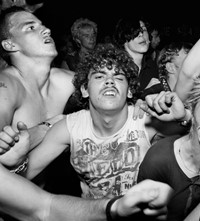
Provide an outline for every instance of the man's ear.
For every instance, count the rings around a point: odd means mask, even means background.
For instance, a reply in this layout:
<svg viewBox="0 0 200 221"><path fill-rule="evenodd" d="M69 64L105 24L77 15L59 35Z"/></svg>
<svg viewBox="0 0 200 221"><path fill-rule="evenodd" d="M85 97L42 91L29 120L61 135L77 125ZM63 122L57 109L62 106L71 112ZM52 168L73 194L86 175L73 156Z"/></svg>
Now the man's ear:
<svg viewBox="0 0 200 221"><path fill-rule="evenodd" d="M12 52L12 51L16 51L15 45L12 41L7 39L8 40L3 40L1 43L2 47L7 51Z"/></svg>
<svg viewBox="0 0 200 221"><path fill-rule="evenodd" d="M176 69L174 63L170 62L167 62L166 65L166 70L170 73L176 73Z"/></svg>
<svg viewBox="0 0 200 221"><path fill-rule="evenodd" d="M82 84L81 89L82 97L85 98L89 97L88 90L84 88L86 87L83 85Z"/></svg>
<svg viewBox="0 0 200 221"><path fill-rule="evenodd" d="M132 98L133 96L131 90L130 92L130 87L128 90L127 96L128 98Z"/></svg>

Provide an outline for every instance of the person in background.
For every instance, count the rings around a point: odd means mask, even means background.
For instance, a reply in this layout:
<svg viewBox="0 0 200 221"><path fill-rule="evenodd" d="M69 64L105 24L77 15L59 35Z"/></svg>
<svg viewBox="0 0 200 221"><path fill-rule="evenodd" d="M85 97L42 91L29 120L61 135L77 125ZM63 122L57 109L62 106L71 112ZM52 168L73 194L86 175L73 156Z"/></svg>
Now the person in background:
<svg viewBox="0 0 200 221"><path fill-rule="evenodd" d="M188 53L192 47L192 43L188 42L171 42L163 47L158 54L157 61L157 65L159 73L159 77L160 83L156 84L151 87L146 89L143 95L148 94L149 90L152 93L156 93L156 91L164 90L165 91L173 91L178 78L179 73L182 65ZM189 126L187 127L181 127L177 128L177 132L175 133L182 135L187 133L190 128ZM164 138L163 134L161 134L158 132L154 137L153 141L152 139L152 144L156 143L160 139Z"/></svg>
<svg viewBox="0 0 200 221"><path fill-rule="evenodd" d="M140 92L142 93L146 87L151 85L148 85L152 79L152 78L157 79L158 79L158 70L156 64L152 59L147 53L149 48L150 43L149 36L148 28L148 24L143 18L137 17L139 18L129 17L125 17L121 19L120 18L116 25L114 34L113 36L113 40L118 47L124 49L129 55L133 60L137 66L139 71L138 74L140 86Z"/></svg>
<svg viewBox="0 0 200 221"><path fill-rule="evenodd" d="M159 27L150 23L149 33L150 37L149 36L150 40L150 45L147 53L151 56L152 60L156 61L157 59L158 54L160 50L161 42L161 31Z"/></svg>
<svg viewBox="0 0 200 221"><path fill-rule="evenodd" d="M84 58L87 53L95 48L97 39L97 31L98 33L97 25L96 23L92 21L87 18L80 18L76 20L75 20L72 26L71 27L71 35L73 40L76 44L76 50L73 51L73 53L67 53L63 56L63 60L61 64L61 67L65 68L66 66L64 65L67 65L70 70L75 71L79 62Z"/></svg>
<svg viewBox="0 0 200 221"><path fill-rule="evenodd" d="M95 48L97 39L97 31L98 33L97 25L96 23L92 21L87 18L80 18L76 20L75 21L71 27L71 35L72 39L69 38L70 48L66 49L67 53L61 53L63 54L63 58L61 58L62 62L61 63L61 67L63 68L67 68L73 71L76 71L77 67L81 60L83 60L86 55ZM73 97L73 96L71 96L64 110L64 114L67 114L78 111L83 108L77 105L76 99L75 101ZM74 46L73 41L75 42L76 46Z"/></svg>
<svg viewBox="0 0 200 221"><path fill-rule="evenodd" d="M39 9L40 8L44 5L44 0L1 0L0 5L0 11L4 10L10 7L16 6L25 8L27 10L32 13Z"/></svg>
<svg viewBox="0 0 200 221"><path fill-rule="evenodd" d="M159 72L159 78L160 80L163 84L163 86L166 91L169 90L173 91L178 79L180 70L185 59L191 49L193 45L193 44L189 42L181 42L177 41L179 42L172 42L164 46L159 53L157 59L157 64Z"/></svg>

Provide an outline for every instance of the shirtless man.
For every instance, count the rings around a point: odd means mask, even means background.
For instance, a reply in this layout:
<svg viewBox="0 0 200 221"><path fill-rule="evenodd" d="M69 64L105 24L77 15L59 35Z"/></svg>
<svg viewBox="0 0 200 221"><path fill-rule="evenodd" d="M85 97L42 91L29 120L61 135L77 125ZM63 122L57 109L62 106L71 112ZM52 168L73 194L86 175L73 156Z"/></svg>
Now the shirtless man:
<svg viewBox="0 0 200 221"><path fill-rule="evenodd" d="M72 80L74 73L68 70L55 68L51 68L51 63L57 55L55 44L51 36L51 31L43 25L40 20L31 13L22 8L14 7L10 7L0 14L0 41L1 43L0 52L3 58L8 62L9 66L0 72L0 101L1 105L0 112L0 132L5 125L11 125L15 127L18 121L24 121L31 131L32 138L31 149L41 140L50 126L63 117L59 115L63 113L66 102L74 90ZM48 123L39 125L38 124L47 120L49 118ZM4 151L0 150L0 154Z"/></svg>
<svg viewBox="0 0 200 221"><path fill-rule="evenodd" d="M31 13L21 8L13 7L5 10L0 16L0 40L1 44L0 49L0 53L9 65L0 72L0 101L1 105L0 112L0 132L7 125L11 125L16 128L16 123L20 120L25 121L29 129L31 136L31 145L30 150L34 148L43 138L50 126L62 118L62 114L66 103L68 99L74 90L72 80L74 73L68 70L55 68L51 68L51 63L57 55L55 44L51 36L51 31L43 25L40 20ZM44 185L44 172L43 175L36 179L34 181L40 185ZM0 141L0 154L4 153L4 146ZM42 122L47 122L44 124L38 125Z"/></svg>

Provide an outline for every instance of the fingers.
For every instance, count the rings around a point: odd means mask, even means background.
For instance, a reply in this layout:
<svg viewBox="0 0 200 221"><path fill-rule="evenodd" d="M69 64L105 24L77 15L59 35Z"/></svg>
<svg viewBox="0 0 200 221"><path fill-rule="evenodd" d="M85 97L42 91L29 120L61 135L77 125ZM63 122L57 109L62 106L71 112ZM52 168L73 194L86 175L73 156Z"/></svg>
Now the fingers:
<svg viewBox="0 0 200 221"><path fill-rule="evenodd" d="M157 219L162 220L166 220L167 212L167 208L166 206L158 209L147 208L146 207L143 211L144 214L150 216L157 216Z"/></svg>
<svg viewBox="0 0 200 221"><path fill-rule="evenodd" d="M5 126L1 132L0 133L0 154L2 154L9 150L10 150L11 147L15 145L15 143L19 141L19 138L18 133L13 130L11 126Z"/></svg>
<svg viewBox="0 0 200 221"><path fill-rule="evenodd" d="M19 132L26 131L27 129L26 123L25 125L23 122L18 122L17 125L17 130L18 128Z"/></svg>
<svg viewBox="0 0 200 221"><path fill-rule="evenodd" d="M149 216L152 216L159 217L161 221L162 219L166 218L167 208L167 203L168 203L172 193L172 188L168 185L164 183L159 182L147 179L135 185L130 189L127 192L124 196L116 201L115 206L115 211L116 209L118 215L122 217L127 216L143 211L143 213Z"/></svg>
<svg viewBox="0 0 200 221"><path fill-rule="evenodd" d="M153 208L157 207L161 207L167 204L172 196L173 192L173 190L168 184L156 181L150 180L148 180L148 179L141 182L134 186L135 187L129 190L132 191L132 194L135 194L135 192L141 192L140 201L141 202L148 202L150 207Z"/></svg>
<svg viewBox="0 0 200 221"><path fill-rule="evenodd" d="M148 95L147 95L145 99L148 105L151 110L156 112L158 114L166 113L170 113L170 111L169 109L172 104L173 99L174 97L174 93L167 91L168 92L163 91L158 94Z"/></svg>

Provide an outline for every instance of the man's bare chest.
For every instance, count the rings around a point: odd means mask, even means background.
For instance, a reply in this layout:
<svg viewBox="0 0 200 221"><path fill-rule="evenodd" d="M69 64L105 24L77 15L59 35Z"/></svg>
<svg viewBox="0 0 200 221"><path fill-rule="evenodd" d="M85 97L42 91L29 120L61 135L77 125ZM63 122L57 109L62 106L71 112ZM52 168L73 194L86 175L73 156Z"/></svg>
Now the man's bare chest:
<svg viewBox="0 0 200 221"><path fill-rule="evenodd" d="M31 127L36 125L41 122L46 120L52 117L62 113L64 108L64 101L63 104L60 101L56 102L56 97L52 97L44 98L43 97L36 94L33 96L28 95L21 103L20 107L15 111L13 118L13 124L15 124L15 126L18 121L22 121L26 123L28 127Z"/></svg>

